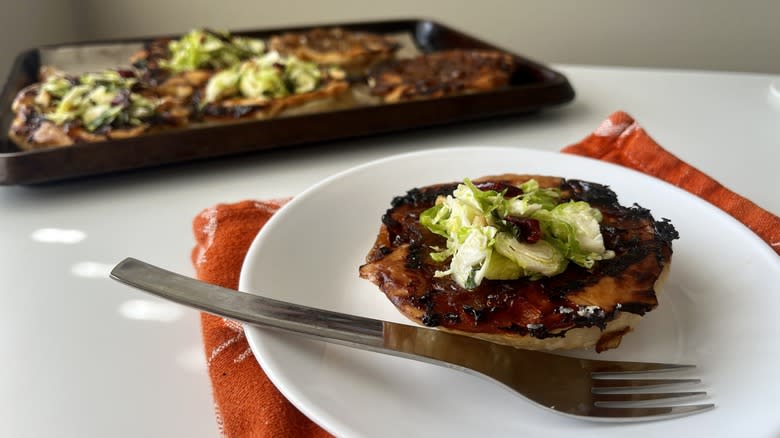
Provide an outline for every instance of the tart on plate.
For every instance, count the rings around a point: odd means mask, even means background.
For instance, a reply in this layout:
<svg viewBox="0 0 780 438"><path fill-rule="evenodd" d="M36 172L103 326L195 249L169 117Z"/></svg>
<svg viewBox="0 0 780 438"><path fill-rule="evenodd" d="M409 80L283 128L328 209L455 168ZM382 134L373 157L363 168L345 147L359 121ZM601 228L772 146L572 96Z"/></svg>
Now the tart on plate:
<svg viewBox="0 0 780 438"><path fill-rule="evenodd" d="M618 346L624 335L658 304L657 296L671 264L672 242L679 235L668 220L655 220L649 211L636 205L623 207L610 187L591 182L547 176L506 174L418 188L394 199L384 217L376 240L359 272L361 277L374 282L404 316L418 323L522 348L547 350L593 348L600 352Z"/></svg>

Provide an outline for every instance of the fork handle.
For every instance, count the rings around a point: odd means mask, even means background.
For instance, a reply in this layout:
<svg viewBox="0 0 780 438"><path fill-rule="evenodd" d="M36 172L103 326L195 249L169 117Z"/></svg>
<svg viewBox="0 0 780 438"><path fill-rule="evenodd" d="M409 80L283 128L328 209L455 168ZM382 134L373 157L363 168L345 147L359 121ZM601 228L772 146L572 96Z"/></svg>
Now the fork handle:
<svg viewBox="0 0 780 438"><path fill-rule="evenodd" d="M501 379L497 374L511 362L513 379L524 379L523 375L533 376L533 368L551 357L539 352L517 349L470 337L422 327L395 323L309 307L233 290L210 284L163 269L133 258L126 258L111 271L111 278L166 299L210 313L249 324L286 331L333 343L422 361L460 370L469 373ZM518 372L527 367L526 373Z"/></svg>
<svg viewBox="0 0 780 438"><path fill-rule="evenodd" d="M198 309L215 315L262 327L274 328L344 345L375 350L384 350L384 324L391 324L382 321L309 307L233 290L210 284L163 269L133 258L126 258L112 270L110 276L115 280L174 302Z"/></svg>

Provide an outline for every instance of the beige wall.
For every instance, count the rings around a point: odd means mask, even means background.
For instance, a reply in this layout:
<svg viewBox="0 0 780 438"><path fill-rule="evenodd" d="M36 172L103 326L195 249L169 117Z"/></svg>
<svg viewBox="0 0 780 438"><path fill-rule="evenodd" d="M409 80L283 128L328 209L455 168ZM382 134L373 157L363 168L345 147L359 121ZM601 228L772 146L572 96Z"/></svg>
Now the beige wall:
<svg viewBox="0 0 780 438"><path fill-rule="evenodd" d="M383 1L329 0L325 1L303 0L262 1L240 0L134 0L116 1L94 0L34 0L3 6L3 11L13 10L20 18L3 15L0 19L0 28L5 35L0 41L0 70L5 71L13 53L22 47L77 38L108 38L180 32L202 25L231 29L250 29L284 25L391 18L428 17L467 31L496 44L548 63L564 63L689 68L780 73L780 32L778 28L780 1L770 0L733 1L729 0L688 1L668 0L560 0L556 1L530 0L401 0Z"/></svg>
<svg viewBox="0 0 780 438"><path fill-rule="evenodd" d="M86 35L82 18L79 14L77 5L80 0L0 0L0 76L4 83L8 70L16 55L23 50L45 44L83 39Z"/></svg>

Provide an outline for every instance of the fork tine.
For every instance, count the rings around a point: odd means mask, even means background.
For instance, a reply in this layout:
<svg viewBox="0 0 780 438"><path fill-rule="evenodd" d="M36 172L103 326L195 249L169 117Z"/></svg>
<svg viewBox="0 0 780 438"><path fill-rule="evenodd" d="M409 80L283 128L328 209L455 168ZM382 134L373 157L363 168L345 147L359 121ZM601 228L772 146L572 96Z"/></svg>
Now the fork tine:
<svg viewBox="0 0 780 438"><path fill-rule="evenodd" d="M651 362L607 361L594 360L589 363L591 372L595 375L610 374L635 373L676 371L695 368L697 365L687 364L655 363Z"/></svg>
<svg viewBox="0 0 780 438"><path fill-rule="evenodd" d="M661 388L674 385L691 384L701 383L701 379L608 379L594 378L592 381L592 393L598 393L609 392L613 390L630 389L642 388L643 389L652 389Z"/></svg>
<svg viewBox="0 0 780 438"><path fill-rule="evenodd" d="M705 397L708 393L701 391L694 391L692 392L652 393L598 393L593 395L594 405L598 407L630 407L634 405L651 403L670 402L676 403L685 402Z"/></svg>
<svg viewBox="0 0 780 438"><path fill-rule="evenodd" d="M696 405L687 405L664 407L639 407L625 408L603 407L597 407L591 410L589 415L606 420L617 421L624 421L651 420L666 419L685 416L706 411L714 408L715 404L700 404Z"/></svg>

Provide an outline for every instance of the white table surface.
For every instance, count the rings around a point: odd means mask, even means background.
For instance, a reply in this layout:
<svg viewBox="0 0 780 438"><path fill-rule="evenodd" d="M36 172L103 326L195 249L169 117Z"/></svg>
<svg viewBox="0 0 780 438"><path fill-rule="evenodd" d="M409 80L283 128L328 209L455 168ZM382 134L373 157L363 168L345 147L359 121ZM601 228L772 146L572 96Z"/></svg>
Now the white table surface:
<svg viewBox="0 0 780 438"><path fill-rule="evenodd" d="M370 160L419 149L464 145L496 145L555 150L580 140L612 112L621 108L635 117L657 141L673 153L774 213L780 215L780 95L772 95L771 86L780 76L562 65L554 66L567 76L578 94L573 103L529 117L510 117L441 128L324 144L33 187L0 187L0 436L17 437L214 437L218 435L196 311L166 303L107 279L107 272L119 260L129 255L192 276L189 254L193 244L190 221L202 209L220 202L293 196L324 177Z"/></svg>

